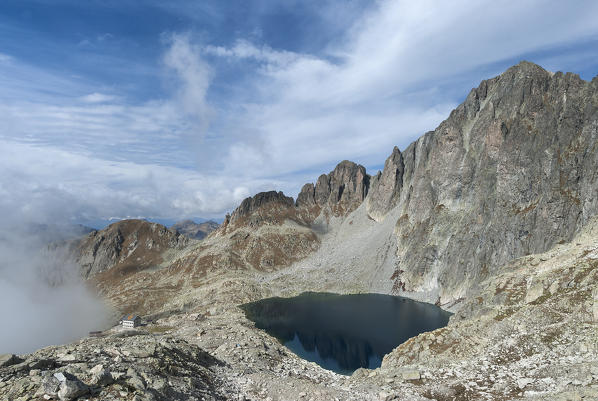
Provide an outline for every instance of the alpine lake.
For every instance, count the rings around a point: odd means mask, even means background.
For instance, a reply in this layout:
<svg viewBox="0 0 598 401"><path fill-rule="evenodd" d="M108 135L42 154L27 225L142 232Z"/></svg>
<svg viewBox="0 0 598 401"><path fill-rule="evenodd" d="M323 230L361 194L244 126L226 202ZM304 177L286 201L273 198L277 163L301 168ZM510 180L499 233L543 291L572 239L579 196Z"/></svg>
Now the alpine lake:
<svg viewBox="0 0 598 401"><path fill-rule="evenodd" d="M359 368L373 369L379 367L385 354L410 338L422 333L446 326L451 314L434 305L415 301L404 297L375 294L364 294L342 295L327 293L306 292L298 296L290 298L273 297L241 305L246 317L254 322L256 327L264 330L301 358L314 362L326 369L342 374L349 375Z"/></svg>

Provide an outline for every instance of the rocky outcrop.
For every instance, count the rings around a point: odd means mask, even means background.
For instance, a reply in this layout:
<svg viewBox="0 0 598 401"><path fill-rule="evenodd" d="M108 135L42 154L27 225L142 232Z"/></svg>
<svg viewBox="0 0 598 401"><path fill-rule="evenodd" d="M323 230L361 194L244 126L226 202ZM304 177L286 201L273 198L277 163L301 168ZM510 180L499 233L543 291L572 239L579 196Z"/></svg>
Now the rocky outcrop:
<svg viewBox="0 0 598 401"><path fill-rule="evenodd" d="M218 231L220 233L229 233L240 227L251 227L256 228L262 225L280 225L286 220L293 220L300 223L302 219L298 215L295 207L293 198L285 196L283 192L270 191L268 192L261 192L251 197L246 198L242 202L231 214L226 216L225 220Z"/></svg>
<svg viewBox="0 0 598 401"><path fill-rule="evenodd" d="M185 220L176 223L169 228L175 231L180 234L184 235L189 238L202 240L204 238L219 227L219 224L213 221L208 221L200 223L196 223L191 220Z"/></svg>
<svg viewBox="0 0 598 401"><path fill-rule="evenodd" d="M0 354L0 368L2 367L6 367L12 365L22 362L16 355L12 354Z"/></svg>
<svg viewBox="0 0 598 401"><path fill-rule="evenodd" d="M80 399L117 400L187 400L191 399L224 400L232 393L232 389L223 389L213 367L222 363L198 347L180 339L156 337L147 332L135 331L120 333L116 330L102 338L89 338L69 346L48 347L26 356L23 363L0 369L0 400L30 399L48 399L71 400Z"/></svg>
<svg viewBox="0 0 598 401"><path fill-rule="evenodd" d="M598 78L588 83L575 74L551 73L534 64L523 62L495 78L483 82L469 94L466 100L434 131L427 133L402 152L403 166L402 183L395 185L392 193L385 188L392 187L392 179L400 175L399 163L387 161L379 180L375 180L368 204L373 218L380 219L394 197L398 199L396 209L400 217L396 223L397 265L395 272L388 272L395 282L395 287L418 292L438 293L441 303L449 302L466 296L469 288L494 273L494 269L512 259L523 255L545 251L558 242L567 241L598 211L598 151Z"/></svg>
<svg viewBox="0 0 598 401"><path fill-rule="evenodd" d="M188 239L174 231L169 230L160 224L148 222L144 220L124 220L113 224L102 230L93 232L79 240L69 243L70 252L77 263L81 268L83 278L90 278L115 266L120 266L124 272L129 271L137 271L158 265L163 262L162 254L168 250L182 248L188 243Z"/></svg>
<svg viewBox="0 0 598 401"><path fill-rule="evenodd" d="M368 193L370 182L370 177L363 166L345 160L338 164L333 171L328 174L324 174L319 177L315 185L310 183L303 186L297 198L296 204L298 208L311 209L316 206L318 211L328 207L335 216L344 215L356 209L363 201Z"/></svg>
<svg viewBox="0 0 598 401"><path fill-rule="evenodd" d="M404 165L404 161L401 153L395 145L392 153L385 162L383 171L372 177L370 191L367 198L367 210L369 215L377 221L382 220L387 213L395 206L400 196L403 183Z"/></svg>

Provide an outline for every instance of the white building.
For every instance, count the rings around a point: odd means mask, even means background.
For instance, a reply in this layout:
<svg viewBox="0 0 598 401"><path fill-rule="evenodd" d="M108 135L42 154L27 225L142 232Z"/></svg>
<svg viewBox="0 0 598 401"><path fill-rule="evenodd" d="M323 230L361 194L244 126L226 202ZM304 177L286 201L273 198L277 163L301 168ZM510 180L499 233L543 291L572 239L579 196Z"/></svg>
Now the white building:
<svg viewBox="0 0 598 401"><path fill-rule="evenodd" d="M132 314L128 314L130 315L126 315L121 319L121 323L122 327L129 328L133 328L139 326L141 322L141 318L139 316Z"/></svg>

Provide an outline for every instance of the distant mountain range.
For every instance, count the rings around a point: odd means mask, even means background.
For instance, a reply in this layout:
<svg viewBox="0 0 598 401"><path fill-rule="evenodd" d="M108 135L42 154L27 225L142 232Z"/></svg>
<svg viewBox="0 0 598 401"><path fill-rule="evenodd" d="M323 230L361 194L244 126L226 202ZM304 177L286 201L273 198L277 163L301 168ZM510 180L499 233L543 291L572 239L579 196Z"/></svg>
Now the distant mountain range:
<svg viewBox="0 0 598 401"><path fill-rule="evenodd" d="M197 239L202 239L204 238L219 227L219 224L213 221L208 221L200 223L197 223L191 220L184 220L174 224L170 227L172 231L173 230L190 238Z"/></svg>
<svg viewBox="0 0 598 401"><path fill-rule="evenodd" d="M116 222L126 220L145 220L152 223L157 223L169 227L173 226L175 224L182 222L180 219L174 218L156 218L140 216L136 217L129 217L117 217L105 219L99 219L82 221L81 224L99 230L103 229ZM185 219L198 224L206 222L215 222L219 225L225 219L221 218L212 218L194 217L187 218Z"/></svg>

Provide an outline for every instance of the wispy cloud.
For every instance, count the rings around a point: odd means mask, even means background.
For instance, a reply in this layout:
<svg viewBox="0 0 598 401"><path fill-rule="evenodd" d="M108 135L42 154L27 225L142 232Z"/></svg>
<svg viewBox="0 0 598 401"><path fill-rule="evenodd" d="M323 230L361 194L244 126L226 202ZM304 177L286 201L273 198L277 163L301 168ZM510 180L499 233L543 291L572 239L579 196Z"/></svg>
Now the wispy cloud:
<svg viewBox="0 0 598 401"><path fill-rule="evenodd" d="M225 57L238 60L251 59L259 62L263 62L280 66L287 65L291 62L296 60L301 57L305 57L307 56L288 51L278 51L273 49L267 45L263 45L259 47L252 43L243 39L239 39L232 47L214 46L206 46L204 51L208 54L220 57Z"/></svg>
<svg viewBox="0 0 598 401"><path fill-rule="evenodd" d="M112 102L118 99L116 98L118 97L111 95L95 92L93 93L89 94L81 97L81 100L86 103L103 103Z"/></svg>
<svg viewBox="0 0 598 401"><path fill-rule="evenodd" d="M557 4L552 7L541 6L540 2L484 2L473 5L467 2L440 3L432 1L413 3L385 0L348 30L343 40L319 54L301 54L274 50L264 45L241 40L228 47L206 47L206 53L242 63L248 59L258 62L254 75L241 85L254 95L241 108L244 112L237 116L235 128L253 137L261 137L259 148L236 142L230 145L223 165L267 175L283 174L320 165L329 166L339 160L350 158L369 165L380 164L395 143L402 148L429 129L433 129L482 77L481 68L486 75L488 67L497 63L492 72L497 73L530 52L580 40L598 33L598 24L589 9L596 10L596 5L588 2L585 10ZM477 24L481 16L484 22Z"/></svg>
<svg viewBox="0 0 598 401"><path fill-rule="evenodd" d="M0 161L0 169L3 173L0 183L0 209L6 212L4 221L16 226L20 222L31 222L46 223L93 220L100 216L106 218L110 216L141 216L161 218L174 216L189 217L197 216L199 211L207 217L219 217L224 210L234 207L255 188L265 189L280 184L273 180L247 180L240 178L208 175L188 169L154 164L142 164L125 161L111 161L89 155L62 150L49 145L26 144L0 140L0 146L6 154Z"/></svg>
<svg viewBox="0 0 598 401"><path fill-rule="evenodd" d="M185 113L192 119L198 123L202 134L208 127L211 110L206 99L207 93L213 73L210 67L202 59L200 55L200 48L191 44L188 35L170 35L167 41L169 47L164 56L164 61L165 65L176 73L176 78L179 82L176 100L180 105Z"/></svg>

